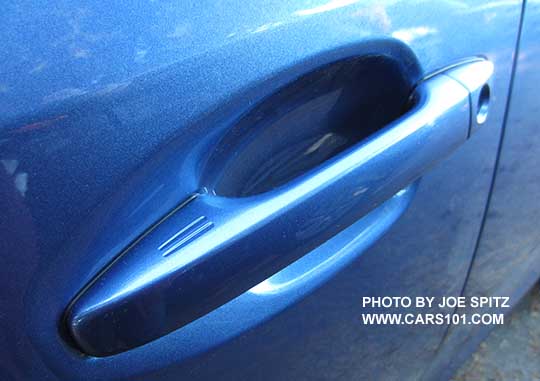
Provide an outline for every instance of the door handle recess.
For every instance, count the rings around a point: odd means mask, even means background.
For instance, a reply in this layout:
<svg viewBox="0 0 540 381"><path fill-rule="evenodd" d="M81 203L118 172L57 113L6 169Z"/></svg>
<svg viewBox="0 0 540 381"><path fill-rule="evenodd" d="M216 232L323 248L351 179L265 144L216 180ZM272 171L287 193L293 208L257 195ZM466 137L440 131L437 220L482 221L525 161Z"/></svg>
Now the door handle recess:
<svg viewBox="0 0 540 381"><path fill-rule="evenodd" d="M187 324L241 294L331 238L408 185L466 141L472 130L485 121L489 99L489 81L494 68L490 62L480 59L452 67L427 78L416 87L412 96L415 104L407 113L361 142L338 154L318 167L278 188L264 193L241 198L220 197L209 192L196 193L150 229L124 251L76 296L66 311L65 322L75 344L83 353L100 357L116 354L143 345Z"/></svg>

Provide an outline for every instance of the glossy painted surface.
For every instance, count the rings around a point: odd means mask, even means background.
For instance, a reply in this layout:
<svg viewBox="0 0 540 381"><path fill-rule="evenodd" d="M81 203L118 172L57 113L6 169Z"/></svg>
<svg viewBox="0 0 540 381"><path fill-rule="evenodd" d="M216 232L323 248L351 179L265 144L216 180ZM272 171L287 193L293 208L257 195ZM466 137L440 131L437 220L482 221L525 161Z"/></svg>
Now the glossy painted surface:
<svg viewBox="0 0 540 381"><path fill-rule="evenodd" d="M31 1L6 4L0 36L6 45L1 54L0 85L0 204L0 260L3 312L0 316L3 338L0 353L2 378L7 380L208 379L272 379L355 378L375 376L400 379L421 374L441 341L445 327L365 327L358 324L362 295L454 295L460 293L472 255L486 201L502 123L520 9L519 2L335 1L267 2L263 5L247 2L151 2L128 6L90 1L37 4ZM449 159L422 178L408 209L387 234L371 247L379 233L357 242L349 228L341 233L342 240L321 248L320 259L351 250L349 267L332 278L309 277L288 295L296 302L288 304L278 296L235 305L236 299L189 325L139 348L109 358L86 358L71 349L59 329L65 307L85 284L143 231L197 189L201 155L215 147L217 137L253 105L301 75L336 60L370 52L371 41L399 39L414 53L426 74L467 57L483 55L495 64L491 108L487 123ZM395 209L382 209L390 224L397 217ZM383 228L371 221L377 232ZM389 49L402 49L394 44Z"/></svg>
<svg viewBox="0 0 540 381"><path fill-rule="evenodd" d="M540 50L537 37L540 32L540 2L528 1L524 15L521 40L517 60L513 87L495 180L484 227L464 295L497 296L510 296L510 305L515 306L521 298L537 281L540 275L540 237L538 223L540 216L540 139L538 119L540 121L540 101L537 94L537 85L540 80ZM448 377L493 328L489 326L473 328L466 326L452 326L445 344L434 365L433 373L440 374L441 368ZM495 313L494 309L485 307L474 312ZM465 308L459 312L470 313ZM451 364L447 359L455 359ZM471 348L465 351L461 348Z"/></svg>
<svg viewBox="0 0 540 381"><path fill-rule="evenodd" d="M471 123L471 92L451 77L454 71L475 73L471 77L485 80L475 87L482 87L493 71L491 63L471 63L429 79L417 86L414 97L417 103L408 113L362 143L354 146L315 169L276 189L259 195L237 199L215 195L212 190L193 197L136 242L78 297L71 307L67 320L72 335L82 352L96 356L105 356L128 350L160 337L193 321L242 293L336 235L424 173L466 141ZM474 69L486 67L487 74Z"/></svg>
<svg viewBox="0 0 540 381"><path fill-rule="evenodd" d="M514 86L508 112L508 117L493 190L483 232L470 279L465 291L467 295L477 294L486 295L512 295L514 304L540 275L540 231L537 224L540 217L540 136L538 127L540 118L540 100L537 95L537 84L540 80L540 50L536 37L540 32L540 4L536 2L529 2L524 17L522 34L514 81Z"/></svg>
<svg viewBox="0 0 540 381"><path fill-rule="evenodd" d="M379 45L372 44L373 53L335 62L302 76L269 96L244 115L219 139L219 143L209 153L201 175L200 183L208 192L227 197L245 197L264 193L280 186L307 172L348 148L357 144L399 117L411 107L409 98L413 87L421 76L421 69L413 53L404 46L396 46L396 42L381 41ZM392 45L402 49L389 49Z"/></svg>

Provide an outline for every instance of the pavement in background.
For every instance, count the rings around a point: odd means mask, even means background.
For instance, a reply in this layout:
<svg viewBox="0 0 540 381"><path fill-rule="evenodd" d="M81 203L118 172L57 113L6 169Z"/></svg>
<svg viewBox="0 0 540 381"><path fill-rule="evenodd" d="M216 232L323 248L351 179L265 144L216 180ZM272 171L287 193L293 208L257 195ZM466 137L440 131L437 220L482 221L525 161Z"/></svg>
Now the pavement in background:
<svg viewBox="0 0 540 381"><path fill-rule="evenodd" d="M505 324L494 329L471 358L456 374L451 380L455 381L477 381L481 380L492 381L540 381L540 289L536 285L532 290L508 317L505 317Z"/></svg>

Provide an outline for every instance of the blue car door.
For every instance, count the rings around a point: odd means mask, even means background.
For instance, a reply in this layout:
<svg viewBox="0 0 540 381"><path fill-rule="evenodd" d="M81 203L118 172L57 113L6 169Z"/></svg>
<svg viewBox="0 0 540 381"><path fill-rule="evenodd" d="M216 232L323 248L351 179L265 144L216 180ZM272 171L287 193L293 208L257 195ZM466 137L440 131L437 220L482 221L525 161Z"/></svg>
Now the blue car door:
<svg viewBox="0 0 540 381"><path fill-rule="evenodd" d="M407 307L407 298L459 296L465 286L488 200L506 108L522 7L520 1L388 1L320 0L248 2L158 1L130 4L90 1L43 3L32 1L5 4L0 36L4 46L0 54L0 378L4 380L281 380L420 379L434 358L448 328L449 320L382 324L365 317L377 314L452 314L452 306Z"/></svg>

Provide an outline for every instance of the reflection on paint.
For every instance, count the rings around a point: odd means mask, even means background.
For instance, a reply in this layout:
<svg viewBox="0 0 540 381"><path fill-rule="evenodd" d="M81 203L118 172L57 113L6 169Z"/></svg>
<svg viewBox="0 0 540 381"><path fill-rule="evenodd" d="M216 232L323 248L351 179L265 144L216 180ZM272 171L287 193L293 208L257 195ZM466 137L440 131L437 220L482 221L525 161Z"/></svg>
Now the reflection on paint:
<svg viewBox="0 0 540 381"><path fill-rule="evenodd" d="M333 0L325 4L312 8L305 9L294 12L294 15L301 16L306 16L326 12L333 10L351 5L356 3L360 0Z"/></svg>

